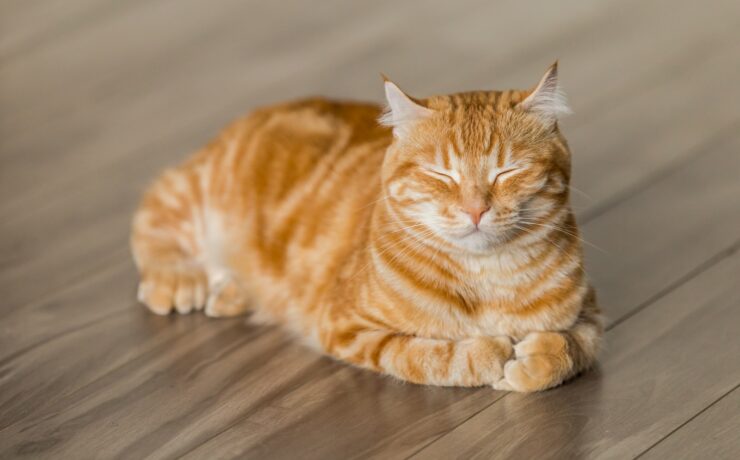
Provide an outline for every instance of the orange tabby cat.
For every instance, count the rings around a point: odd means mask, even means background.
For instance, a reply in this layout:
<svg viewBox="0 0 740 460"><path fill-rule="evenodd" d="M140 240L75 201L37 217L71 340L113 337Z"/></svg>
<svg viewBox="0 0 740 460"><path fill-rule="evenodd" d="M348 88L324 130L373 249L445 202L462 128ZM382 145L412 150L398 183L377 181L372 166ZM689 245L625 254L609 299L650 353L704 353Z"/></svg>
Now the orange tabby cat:
<svg viewBox="0 0 740 460"><path fill-rule="evenodd" d="M141 278L138 298L157 314L205 309L207 316L231 316L254 310L256 317L285 325L331 357L419 384L471 386L490 385L499 390L534 391L554 386L593 364L603 331L594 293L585 276L577 227L569 202L570 153L556 120L568 110L557 84L557 67L555 63L532 91L485 91L412 99L390 81L384 82L389 109L384 115L376 105L312 99L260 109L226 129L221 136L180 167L165 172L147 193L133 223L132 247Z"/></svg>

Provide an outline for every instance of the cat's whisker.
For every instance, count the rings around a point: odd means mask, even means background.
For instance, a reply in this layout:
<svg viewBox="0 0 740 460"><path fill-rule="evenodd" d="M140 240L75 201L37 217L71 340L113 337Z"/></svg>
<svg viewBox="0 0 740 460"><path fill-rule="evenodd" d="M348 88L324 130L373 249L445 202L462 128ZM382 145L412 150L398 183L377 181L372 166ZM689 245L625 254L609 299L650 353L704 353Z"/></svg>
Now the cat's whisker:
<svg viewBox="0 0 740 460"><path fill-rule="evenodd" d="M419 223L417 224L416 224L400 228L394 230L389 232L384 232L385 235L390 235L405 231L416 228L422 227L426 227L426 223Z"/></svg>
<svg viewBox="0 0 740 460"><path fill-rule="evenodd" d="M429 229L424 232L422 232L417 236L410 234L403 238L399 240L394 244L393 243L389 244L390 240L386 239L380 239L381 244L387 244L389 245L382 249L377 255L378 257L382 255L395 248L396 244L401 244L406 242L409 240L419 238L420 241L433 234L433 230ZM374 262L371 256L369 261L364 265L352 279L356 278L360 274L365 272Z"/></svg>
<svg viewBox="0 0 740 460"><path fill-rule="evenodd" d="M604 253L605 254L610 254L606 250L586 240L577 234L571 232L559 226L552 224L538 222L534 222L528 221L522 219L521 222L530 225L534 225L543 227L558 231L562 233L572 237L587 245Z"/></svg>
<svg viewBox="0 0 740 460"><path fill-rule="evenodd" d="M571 190L592 201L596 200L591 196L585 192L569 184L565 185Z"/></svg>
<svg viewBox="0 0 740 460"><path fill-rule="evenodd" d="M580 263L580 260L579 260L573 256L560 245L556 243L544 235L537 236L547 242L558 249L559 253L571 262ZM529 235L535 235L531 230L515 225L515 229L516 228L520 230Z"/></svg>
<svg viewBox="0 0 740 460"><path fill-rule="evenodd" d="M389 199L392 198L391 196L387 195L379 199L373 201L369 203L354 210L354 212L358 212L363 210L369 207Z"/></svg>
<svg viewBox="0 0 740 460"><path fill-rule="evenodd" d="M392 263L405 255L415 251L419 248L425 245L429 245L429 242L423 240L432 235L428 234L424 236L420 236L420 239L415 242L415 244L409 245L406 249L395 255L391 258L390 263ZM435 252L431 254L436 254L440 249L433 247L434 251Z"/></svg>

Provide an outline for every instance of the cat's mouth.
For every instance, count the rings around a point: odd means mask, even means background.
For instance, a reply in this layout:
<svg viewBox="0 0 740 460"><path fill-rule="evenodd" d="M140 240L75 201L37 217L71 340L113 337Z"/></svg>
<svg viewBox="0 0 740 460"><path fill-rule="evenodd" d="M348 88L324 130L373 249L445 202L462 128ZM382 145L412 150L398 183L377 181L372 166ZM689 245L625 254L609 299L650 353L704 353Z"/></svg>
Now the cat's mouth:
<svg viewBox="0 0 740 460"><path fill-rule="evenodd" d="M511 239L517 231L517 225L513 222L499 223L494 225L476 226L468 228L463 231L448 234L449 238L465 247L473 247L477 250L480 250L505 243Z"/></svg>
<svg viewBox="0 0 740 460"><path fill-rule="evenodd" d="M482 233L482 230L477 226L474 227L460 236L460 238L466 238L472 235L479 234L477 233Z"/></svg>
<svg viewBox="0 0 740 460"><path fill-rule="evenodd" d="M436 227L436 233L452 244L467 250L471 250L475 252L487 251L498 245L504 244L512 239L518 231L518 225L516 220L508 220L505 222L487 222L480 225L476 225L441 227Z"/></svg>
<svg viewBox="0 0 740 460"><path fill-rule="evenodd" d="M478 226L469 228L453 233L448 233L448 236L452 239L463 243L478 242L488 240L495 239L496 235L487 229Z"/></svg>

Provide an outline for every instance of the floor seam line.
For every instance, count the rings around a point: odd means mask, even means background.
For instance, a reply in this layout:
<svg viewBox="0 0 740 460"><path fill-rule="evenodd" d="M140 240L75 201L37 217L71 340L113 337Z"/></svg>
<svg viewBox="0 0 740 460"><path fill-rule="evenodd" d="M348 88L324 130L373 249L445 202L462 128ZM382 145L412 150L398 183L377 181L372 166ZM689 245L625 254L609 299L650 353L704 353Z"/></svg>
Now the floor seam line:
<svg viewBox="0 0 740 460"><path fill-rule="evenodd" d="M685 426L705 412L718 403L723 399L732 393L740 387L740 383L739 383L702 409L672 430L663 437L643 451L634 458L635 460L639 458L671 436Z"/></svg>

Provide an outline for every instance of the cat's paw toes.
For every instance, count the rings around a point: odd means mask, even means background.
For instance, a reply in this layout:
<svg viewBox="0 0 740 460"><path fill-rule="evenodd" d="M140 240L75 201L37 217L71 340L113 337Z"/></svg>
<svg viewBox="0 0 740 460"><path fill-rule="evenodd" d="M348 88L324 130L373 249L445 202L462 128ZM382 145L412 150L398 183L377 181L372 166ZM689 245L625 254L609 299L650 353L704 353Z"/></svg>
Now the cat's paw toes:
<svg viewBox="0 0 740 460"><path fill-rule="evenodd" d="M494 367L494 373L493 377L494 381L499 380L504 374L504 365L515 355L514 344L511 338L507 336L499 336L492 338L496 348L496 364Z"/></svg>
<svg viewBox="0 0 740 460"><path fill-rule="evenodd" d="M232 277L222 277L211 284L208 297L205 308L205 314L210 317L228 317L242 315L247 309L247 298L245 294L244 289L237 280Z"/></svg>
<svg viewBox="0 0 740 460"><path fill-rule="evenodd" d="M567 348L567 341L563 335L555 332L537 332L529 334L520 342L514 346L515 357L507 362L504 366L504 378L494 384L494 388L507 391L530 392L542 390L553 387L561 383L567 375L572 365Z"/></svg>
<svg viewBox="0 0 740 460"><path fill-rule="evenodd" d="M504 365L513 355L513 341L507 336L483 336L465 339L459 342L461 352L454 355L460 358L455 360L454 367L467 369L470 381L463 381L463 385L479 385L481 381L487 383L496 382L502 378Z"/></svg>
<svg viewBox="0 0 740 460"><path fill-rule="evenodd" d="M200 270L155 269L153 270L143 270L138 290L138 299L154 313L160 315L168 315L174 308L178 313L186 314L194 310L202 309L205 305L207 285L205 275Z"/></svg>
<svg viewBox="0 0 740 460"><path fill-rule="evenodd" d="M207 288L207 281L204 273L186 273L179 277L174 299L174 306L177 312L181 314L187 314L194 310L201 310L205 307Z"/></svg>

